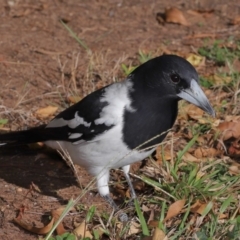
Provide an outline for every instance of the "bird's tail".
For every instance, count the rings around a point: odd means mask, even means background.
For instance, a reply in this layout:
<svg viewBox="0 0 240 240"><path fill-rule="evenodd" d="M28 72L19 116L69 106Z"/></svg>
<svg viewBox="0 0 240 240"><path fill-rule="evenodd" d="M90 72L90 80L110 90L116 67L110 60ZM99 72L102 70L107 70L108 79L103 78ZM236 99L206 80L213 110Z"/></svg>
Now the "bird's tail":
<svg viewBox="0 0 240 240"><path fill-rule="evenodd" d="M52 136L52 129L50 128L46 128L45 125L42 125L42 126L34 128L32 128L28 130L17 131L0 134L0 147L1 145L12 144L26 144L38 142L42 142L52 139L50 140L55 140L56 136Z"/></svg>

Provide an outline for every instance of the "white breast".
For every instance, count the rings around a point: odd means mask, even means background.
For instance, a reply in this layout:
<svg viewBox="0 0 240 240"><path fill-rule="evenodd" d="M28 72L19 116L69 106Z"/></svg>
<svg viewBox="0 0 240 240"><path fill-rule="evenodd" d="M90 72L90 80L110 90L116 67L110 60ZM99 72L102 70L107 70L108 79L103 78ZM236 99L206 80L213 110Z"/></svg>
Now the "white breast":
<svg viewBox="0 0 240 240"><path fill-rule="evenodd" d="M133 91L131 79L127 79L126 81L114 84L106 88L104 95L99 101L108 103L102 110L99 118L94 120L95 125L104 124L107 126L116 125L105 132L96 136L93 140L89 141L80 140L72 143L67 141L62 141L58 143L51 141L47 141L46 144L51 147L57 149L63 149L67 151L71 157L73 162L86 168L91 174L96 175L105 168L109 169L122 167L142 160L153 152L154 149L144 152L139 152L135 150L130 150L123 141L122 131L123 127L123 115L125 110L132 111L136 111L131 106L131 100L129 96L129 91ZM69 123L74 123L89 124L83 119L79 119L79 118L67 121L62 119L53 121L57 121L58 126L69 125ZM80 135L82 133L73 133L69 138L73 138ZM49 127L54 127L53 122Z"/></svg>
<svg viewBox="0 0 240 240"><path fill-rule="evenodd" d="M154 149L144 152L139 152L136 150L132 150L128 149L119 136L121 133L121 128L122 127L118 126L111 129L106 133L104 133L104 139L100 134L94 141L79 143L81 144L75 145L70 142L59 142L49 141L45 143L52 148L59 149L64 149L68 152L71 157L73 162L87 169L91 174L96 176L98 174L105 168L109 169L122 167L144 159L152 153Z"/></svg>

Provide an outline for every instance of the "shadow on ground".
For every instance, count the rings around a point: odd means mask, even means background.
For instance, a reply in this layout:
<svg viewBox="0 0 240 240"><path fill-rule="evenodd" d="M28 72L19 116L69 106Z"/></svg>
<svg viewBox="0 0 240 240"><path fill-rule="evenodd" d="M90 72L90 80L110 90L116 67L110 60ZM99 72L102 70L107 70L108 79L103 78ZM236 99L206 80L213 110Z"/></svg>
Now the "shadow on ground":
<svg viewBox="0 0 240 240"><path fill-rule="evenodd" d="M57 194L57 190L69 187L78 185L72 171L61 158L56 152L52 152L47 150L33 150L26 146L22 145L20 146L16 146L6 147L4 146L0 148L0 178L6 181L7 183L16 185L17 187L22 188L29 189L32 183L38 186L42 193L42 194L55 197L59 199L63 203L67 203ZM7 187L6 183L5 185L6 189Z"/></svg>

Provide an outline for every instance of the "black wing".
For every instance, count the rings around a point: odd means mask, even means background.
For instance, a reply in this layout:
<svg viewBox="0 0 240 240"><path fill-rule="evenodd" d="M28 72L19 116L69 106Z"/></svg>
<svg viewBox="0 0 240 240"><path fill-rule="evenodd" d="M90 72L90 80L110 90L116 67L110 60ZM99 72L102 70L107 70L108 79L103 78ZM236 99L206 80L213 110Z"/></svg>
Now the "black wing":
<svg viewBox="0 0 240 240"><path fill-rule="evenodd" d="M97 124L96 125L95 120L101 118L100 114L104 108L110 103L101 101L101 99L107 87L105 87L94 92L90 94L83 99L79 102L70 107L59 114L47 125L45 131L52 132L52 136L48 136L52 139L49 140L61 140L73 142L77 142L82 140L89 141L93 139L98 135L112 128L115 125Z"/></svg>

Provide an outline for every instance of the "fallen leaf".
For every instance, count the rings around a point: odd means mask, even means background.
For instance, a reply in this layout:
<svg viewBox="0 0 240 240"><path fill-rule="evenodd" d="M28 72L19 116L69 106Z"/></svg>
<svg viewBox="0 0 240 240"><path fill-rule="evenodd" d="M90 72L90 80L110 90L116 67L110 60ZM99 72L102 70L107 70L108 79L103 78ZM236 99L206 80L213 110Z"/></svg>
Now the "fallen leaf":
<svg viewBox="0 0 240 240"><path fill-rule="evenodd" d="M16 218L14 220L15 224L16 223L24 229L30 232L38 234L47 234L52 228L54 223L54 219L53 219L45 226L40 228L32 226L27 223L22 219L21 220Z"/></svg>
<svg viewBox="0 0 240 240"><path fill-rule="evenodd" d="M146 185L142 180L137 179L137 180L134 181L133 184L134 189L139 191L143 190Z"/></svg>
<svg viewBox="0 0 240 240"><path fill-rule="evenodd" d="M188 55L186 59L186 60L192 64L192 65L196 67L203 66L205 63L205 57L194 54L193 55L192 53Z"/></svg>
<svg viewBox="0 0 240 240"><path fill-rule="evenodd" d="M164 232L162 230L157 227L154 229L154 230L152 238L152 240L167 240L168 239Z"/></svg>
<svg viewBox="0 0 240 240"><path fill-rule="evenodd" d="M65 208L66 207L61 207L59 208L51 211L52 220L45 226L43 227L36 227L31 225L27 223L23 220L23 211L22 213L18 215L18 217L13 219L15 223L16 223L20 226L26 230L27 230L30 232L38 234L47 234L52 228L55 223L59 218ZM63 226L62 222L60 222L56 229L57 234L60 235L61 235L66 232L64 227Z"/></svg>
<svg viewBox="0 0 240 240"><path fill-rule="evenodd" d="M128 227L128 231L124 233L128 236L132 236L131 235L137 234L142 231L141 226L139 223L132 221L131 221L129 226ZM120 232L126 227L124 223L122 222L117 222L116 224L117 228L121 231Z"/></svg>
<svg viewBox="0 0 240 240"><path fill-rule="evenodd" d="M207 203L204 203L199 200L198 200L190 207L190 211L193 213L197 213L201 215L202 215L207 206Z"/></svg>
<svg viewBox="0 0 240 240"><path fill-rule="evenodd" d="M135 234L136 234L142 231L141 226L139 223L131 221L130 227L128 232L128 236Z"/></svg>
<svg viewBox="0 0 240 240"><path fill-rule="evenodd" d="M158 227L159 225L159 221L155 220L150 220L148 224L149 227L154 228Z"/></svg>
<svg viewBox="0 0 240 240"><path fill-rule="evenodd" d="M203 120L203 117L204 111L194 105L190 104L189 104L185 106L184 107L182 110L183 111L187 112L186 113L189 117L189 118L200 121L202 118Z"/></svg>
<svg viewBox="0 0 240 240"><path fill-rule="evenodd" d="M199 159L204 158L209 158L217 156L219 153L219 151L217 149L213 148L199 148L194 151L194 156Z"/></svg>
<svg viewBox="0 0 240 240"><path fill-rule="evenodd" d="M183 155L182 159L185 161L192 162L198 162L202 161L200 160L188 152L187 152Z"/></svg>
<svg viewBox="0 0 240 240"><path fill-rule="evenodd" d="M176 155L176 153L171 151L171 149L165 148L163 151L162 146L158 146L156 150L156 152L155 156L157 160L158 163L161 164L162 164L163 161L169 161L175 157Z"/></svg>
<svg viewBox="0 0 240 240"><path fill-rule="evenodd" d="M142 207L142 211L145 212L151 211L151 209L147 207L147 206L143 204Z"/></svg>
<svg viewBox="0 0 240 240"><path fill-rule="evenodd" d="M218 216L219 221L220 220L229 218L229 214L225 213L224 215L224 213L220 213Z"/></svg>
<svg viewBox="0 0 240 240"><path fill-rule="evenodd" d="M169 23L173 23L180 24L185 26L189 26L190 25L187 21L182 12L178 8L172 7L173 8L166 9L165 12L165 21Z"/></svg>
<svg viewBox="0 0 240 240"><path fill-rule="evenodd" d="M185 199L180 199L182 200L178 200L172 204L171 204L169 208L166 216L164 220L164 222L176 216L180 213L184 206L186 201Z"/></svg>
<svg viewBox="0 0 240 240"><path fill-rule="evenodd" d="M240 24L240 16L238 16L236 17L230 21L231 26L232 25L235 25Z"/></svg>
<svg viewBox="0 0 240 240"><path fill-rule="evenodd" d="M240 156L240 144L239 139L234 140L236 141L231 141L230 145L228 149L228 154L231 156L237 157Z"/></svg>
<svg viewBox="0 0 240 240"><path fill-rule="evenodd" d="M233 121L234 122L238 122L240 120L240 116L234 115L226 115L225 117L225 121L228 122Z"/></svg>
<svg viewBox="0 0 240 240"><path fill-rule="evenodd" d="M240 168L239 164L237 165L234 164L230 166L229 169L229 173L233 175L239 175L240 173Z"/></svg>
<svg viewBox="0 0 240 240"><path fill-rule="evenodd" d="M65 206L63 206L55 210L53 210L51 211L52 219L54 220L54 224L55 224L61 215L65 208ZM56 228L56 231L58 235L61 235L66 232L66 231L61 221Z"/></svg>
<svg viewBox="0 0 240 240"><path fill-rule="evenodd" d="M222 139L223 141L227 140L231 138L236 138L236 139L240 137L240 122L223 122L219 124L217 128L219 130L222 132Z"/></svg>
<svg viewBox="0 0 240 240"><path fill-rule="evenodd" d="M67 98L68 102L71 103L75 104L75 103L79 102L82 98L79 96L70 96L68 97Z"/></svg>
<svg viewBox="0 0 240 240"><path fill-rule="evenodd" d="M88 229L87 225L85 220L80 224L79 225L79 226L74 229L73 232L78 238L88 238L92 239L93 237L92 235Z"/></svg>
<svg viewBox="0 0 240 240"><path fill-rule="evenodd" d="M36 117L44 119L42 118L48 118L56 113L58 109L58 107L50 106L46 106L48 107L38 109L35 113Z"/></svg>

